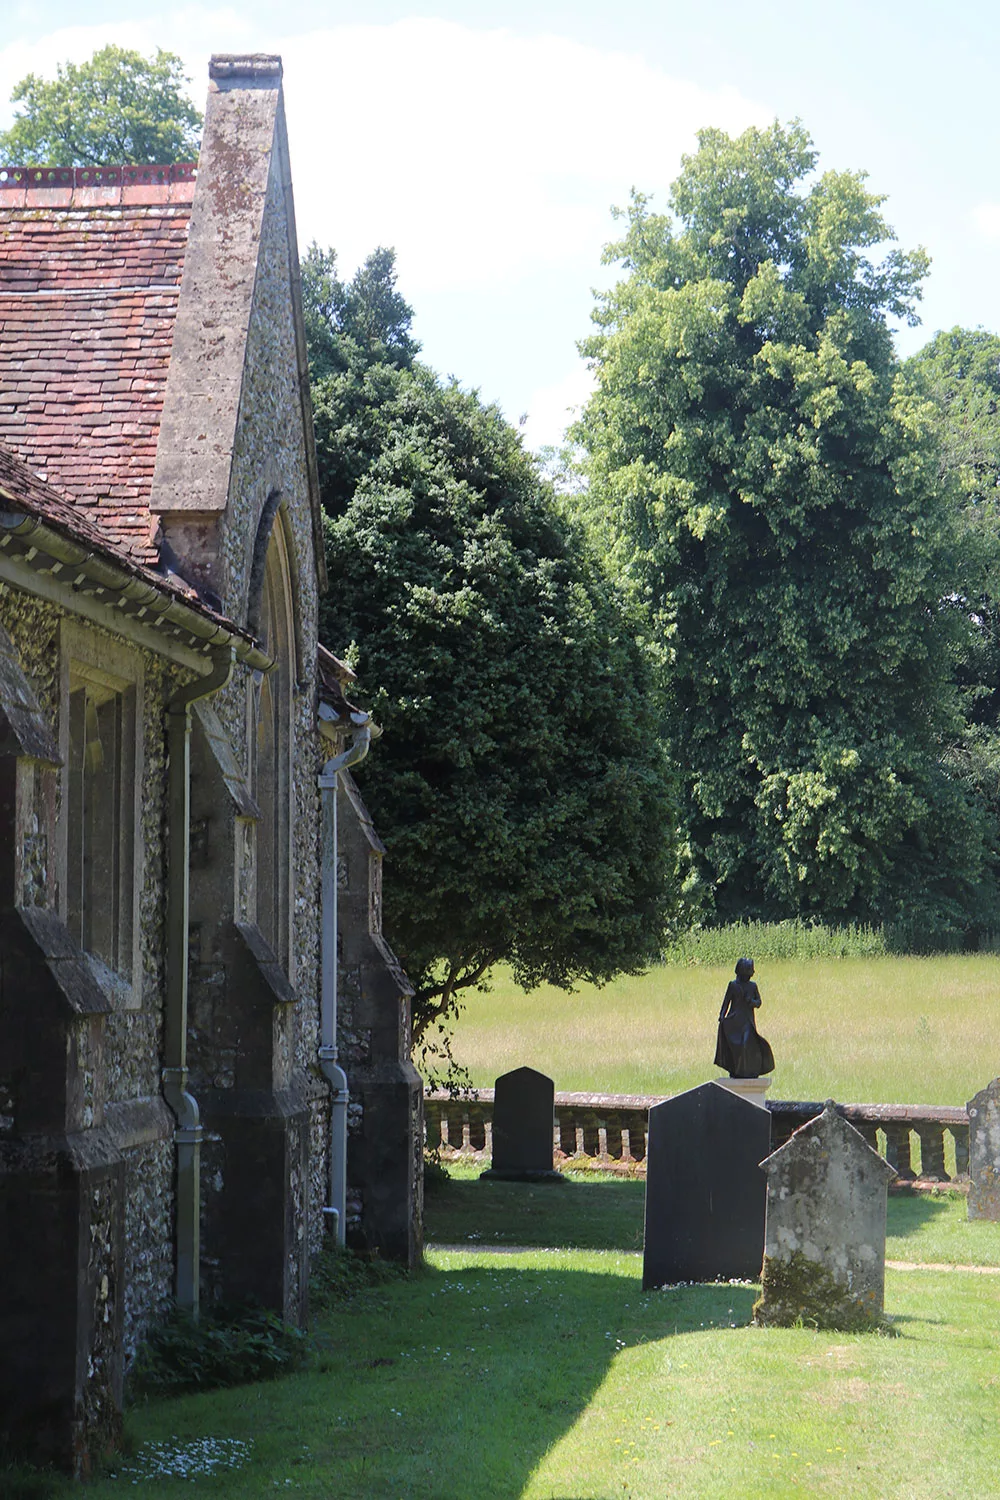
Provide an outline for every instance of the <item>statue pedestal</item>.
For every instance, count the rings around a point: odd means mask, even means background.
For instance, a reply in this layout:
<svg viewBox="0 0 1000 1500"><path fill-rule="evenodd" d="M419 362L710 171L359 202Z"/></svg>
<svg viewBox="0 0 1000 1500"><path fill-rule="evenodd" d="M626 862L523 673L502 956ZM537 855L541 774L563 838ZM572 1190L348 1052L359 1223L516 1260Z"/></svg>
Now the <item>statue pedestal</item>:
<svg viewBox="0 0 1000 1500"><path fill-rule="evenodd" d="M769 1075L756 1078L718 1078L714 1080L718 1085L729 1090L761 1108L766 1109L766 1096L773 1080Z"/></svg>

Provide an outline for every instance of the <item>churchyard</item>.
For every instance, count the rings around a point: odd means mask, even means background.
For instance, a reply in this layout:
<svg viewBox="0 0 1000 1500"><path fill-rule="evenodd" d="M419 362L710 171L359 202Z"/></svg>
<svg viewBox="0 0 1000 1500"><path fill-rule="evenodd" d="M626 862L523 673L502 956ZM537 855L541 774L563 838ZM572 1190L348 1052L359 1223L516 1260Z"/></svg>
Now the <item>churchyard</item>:
<svg viewBox="0 0 1000 1500"><path fill-rule="evenodd" d="M818 1333L808 1328L759 1329L749 1326L755 1286L727 1284L641 1292L642 1182L588 1175L559 1188L477 1180L478 1168L457 1168L428 1195L429 1250L424 1271L362 1288L318 1319L315 1354L307 1371L273 1382L140 1405L129 1416L130 1449L117 1477L87 1486L89 1500L138 1493L153 1500L192 1493L252 1500L286 1492L317 1500L338 1492L369 1500L398 1496L437 1500L658 1500L665 1496L709 1500L736 1492L783 1497L852 1495L911 1500L993 1493L1000 1443L995 1421L1000 1310L1000 1226L966 1222L964 1200L949 1193L890 1198L886 1302L897 1336Z"/></svg>
<svg viewBox="0 0 1000 1500"><path fill-rule="evenodd" d="M320 1500L332 1493L437 1500L659 1500L665 1496L707 1500L739 1492L780 1497L865 1496L904 1500L993 1493L1000 1446L995 1416L1000 1380L1000 1224L967 1218L966 1198L957 1191L891 1193L888 1199L885 1286L886 1331L858 1334L752 1325L759 1286L745 1280L642 1291L643 1182L639 1176L578 1171L560 1185L479 1179L485 1163L466 1158L428 1175L425 1266L413 1275L352 1273L342 1293L320 1297L305 1368L280 1380L133 1404L128 1417L128 1450L114 1472L87 1485L91 1500L138 1493L153 1500L188 1493L253 1500L285 1491ZM962 1104L988 1081L982 1039L996 995L992 957L761 962L762 1021L778 1055L775 1096ZM549 1066L560 1087L588 1088L610 1075L612 1084L669 1093L709 1078L712 1027L727 970L671 967L580 999L547 993L521 999L502 981L459 1029L459 1057L480 1057L493 1036L497 1064L476 1063L476 1079L490 1082L512 1058L493 1030L500 1007L507 1008L517 1061ZM70 1493L60 1480L8 1477L4 1500ZM647 1046L646 1072L614 1073ZM603 1018L605 1044L586 1040Z"/></svg>

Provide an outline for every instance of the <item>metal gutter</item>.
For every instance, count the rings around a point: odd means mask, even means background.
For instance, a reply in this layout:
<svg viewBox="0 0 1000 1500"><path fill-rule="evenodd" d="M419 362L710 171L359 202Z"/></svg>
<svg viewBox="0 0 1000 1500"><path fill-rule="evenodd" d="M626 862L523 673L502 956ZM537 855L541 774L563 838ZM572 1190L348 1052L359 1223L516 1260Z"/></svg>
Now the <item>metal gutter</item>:
<svg viewBox="0 0 1000 1500"><path fill-rule="evenodd" d="M365 758L370 747L373 727L368 713L353 713L354 737L348 749L326 762L318 779L322 805L321 940L321 1000L319 1061L321 1070L331 1087L330 1202L324 1209L338 1245L345 1244L348 1079L337 1061L338 969L338 819L337 799L340 771L358 763Z"/></svg>
<svg viewBox="0 0 1000 1500"><path fill-rule="evenodd" d="M227 621L186 600L124 561L113 561L82 542L73 539L40 518L19 510L1 509L0 514L0 580L44 598L119 634L126 634L146 648L201 673L204 669L204 651L233 647L237 659L255 670L268 671L274 663L248 636Z"/></svg>

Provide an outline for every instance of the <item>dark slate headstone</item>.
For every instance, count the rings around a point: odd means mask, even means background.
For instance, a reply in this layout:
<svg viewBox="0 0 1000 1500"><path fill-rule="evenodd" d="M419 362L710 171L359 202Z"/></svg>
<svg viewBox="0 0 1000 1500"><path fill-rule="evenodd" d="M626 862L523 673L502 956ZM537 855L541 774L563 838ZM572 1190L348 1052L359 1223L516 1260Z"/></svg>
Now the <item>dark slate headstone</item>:
<svg viewBox="0 0 1000 1500"><path fill-rule="evenodd" d="M497 1078L495 1084L492 1131L492 1168L481 1175L506 1180L564 1180L553 1168L554 1126L554 1080L528 1067L522 1067Z"/></svg>
<svg viewBox="0 0 1000 1500"><path fill-rule="evenodd" d="M643 1272L644 1290L676 1282L728 1279L757 1280L761 1271L765 1231L766 1178L759 1164L770 1151L770 1113L713 1082L697 1087L654 1106L649 1112Z"/></svg>

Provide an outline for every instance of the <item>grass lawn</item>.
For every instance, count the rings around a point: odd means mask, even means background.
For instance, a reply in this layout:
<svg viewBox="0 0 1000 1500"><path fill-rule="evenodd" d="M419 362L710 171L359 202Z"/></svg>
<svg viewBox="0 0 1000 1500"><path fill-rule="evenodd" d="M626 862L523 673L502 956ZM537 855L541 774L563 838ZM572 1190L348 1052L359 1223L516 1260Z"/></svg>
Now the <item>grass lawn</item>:
<svg viewBox="0 0 1000 1500"><path fill-rule="evenodd" d="M478 1178L483 1166L457 1162L449 1165L449 1181L428 1188L425 1203L426 1234L429 1245L481 1248L510 1246L585 1250L602 1249L642 1252L644 1181L595 1172L568 1174L564 1184L527 1185ZM1000 1226L984 1220L968 1221L965 1195L945 1190L927 1193L902 1192L889 1195L886 1259L918 1263L1000 1267Z"/></svg>
<svg viewBox="0 0 1000 1500"><path fill-rule="evenodd" d="M431 1191L428 1233L468 1249L430 1249L424 1271L368 1290L323 1315L313 1368L280 1381L133 1408L128 1423L133 1452L117 1479L103 1478L84 1489L87 1500L113 1500L131 1492L152 1500L189 1494L256 1500L284 1491L315 1500L346 1494L357 1500L710 1500L746 1496L921 1500L996 1494L1000 1446L1000 1276L930 1269L887 1272L887 1304L898 1338L750 1328L754 1286L724 1283L643 1294L635 1236L641 1219L642 1183L590 1177L547 1188L477 1181L467 1171ZM1000 1264L1000 1226L965 1223L962 1199L942 1194L891 1198L889 1257L919 1263ZM243 1457L242 1467L188 1477L154 1476L147 1465L155 1443L161 1469L198 1461L207 1439L216 1455ZM504 1252L499 1246L534 1242L551 1248Z"/></svg>
<svg viewBox="0 0 1000 1500"><path fill-rule="evenodd" d="M142 1479L138 1492L150 1500L192 1492L254 1500L282 1489L316 1500L343 1494L359 1500L594 1500L747 1495L877 1497L884 1500L995 1494L1000 1437L996 1421L1000 1303L999 1279L947 1273L888 1273L888 1301L902 1335L896 1339L748 1328L754 1288L724 1285L642 1294L638 1258L611 1252L535 1252L500 1258L474 1252L433 1255L426 1273L326 1322L327 1369L276 1383L160 1404L134 1415L135 1438L177 1442L211 1435L253 1444L249 1463L239 1471L204 1479ZM88 1500L110 1500L132 1486L129 1477L88 1487Z"/></svg>
<svg viewBox="0 0 1000 1500"><path fill-rule="evenodd" d="M962 1105L998 1071L985 1044L1000 1028L1000 961L992 955L956 955L930 958L903 957L761 961L756 976L764 999L758 1023L776 1053L773 1098L893 1103ZM472 994L455 1032L453 1052L478 1086L491 1086L497 1074L530 1064L554 1078L557 1090L668 1095L712 1078L716 1022L731 968L671 965L597 989L588 986L571 995L546 986L526 997L501 970L489 995Z"/></svg>

